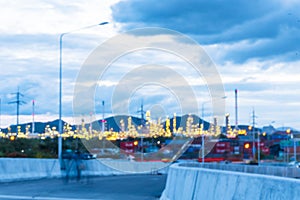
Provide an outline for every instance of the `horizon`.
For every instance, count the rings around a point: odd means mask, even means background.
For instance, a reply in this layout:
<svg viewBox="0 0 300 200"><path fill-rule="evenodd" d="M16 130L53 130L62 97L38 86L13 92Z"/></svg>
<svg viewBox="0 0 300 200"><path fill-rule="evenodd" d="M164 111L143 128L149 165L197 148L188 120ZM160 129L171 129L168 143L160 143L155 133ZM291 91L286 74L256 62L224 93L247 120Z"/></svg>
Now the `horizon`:
<svg viewBox="0 0 300 200"><path fill-rule="evenodd" d="M36 115L36 117L34 123L50 123L59 120L57 116L56 118L53 116ZM270 123L272 124L267 124L260 126L256 126L256 128L270 127L271 126L273 127L277 130L291 129L296 131L300 131L297 128L283 125L275 126L274 123ZM32 124L32 115L20 115L20 120L19 125ZM84 119L85 123L88 124L92 122L101 121L103 116L99 115L96 118L92 118L92 121L90 116L86 115L87 116L82 116L81 120L82 119ZM71 125L79 125L75 123L74 117L69 116L71 117L62 117L62 121L63 121ZM120 114L122 115L109 115L105 116L105 120L106 119L113 117L118 117L122 116L127 117L134 117L138 119L142 119L141 118L140 116L128 115L124 115ZM8 122L4 125L2 122L0 129L6 129L9 127L18 125L15 123L8 123ZM195 114L184 114L182 115L176 115L176 117L180 117L192 115L197 117L201 120L202 120L201 116L199 116ZM172 119L175 117L173 116L164 116L161 123L165 122L167 118ZM225 115L224 117L224 121L222 121L222 123L218 122L219 127L225 127ZM212 118L208 120L204 118L204 122L212 124L213 122L213 118ZM242 124L238 124L238 126L252 126L252 124L248 124L240 123ZM16 116L10 115L11 120L9 121L16 121ZM157 118L153 119L151 118L152 121L156 121L159 119ZM232 123L230 123L230 126L232 127L236 126ZM229 121L233 121L235 120L231 120Z"/></svg>

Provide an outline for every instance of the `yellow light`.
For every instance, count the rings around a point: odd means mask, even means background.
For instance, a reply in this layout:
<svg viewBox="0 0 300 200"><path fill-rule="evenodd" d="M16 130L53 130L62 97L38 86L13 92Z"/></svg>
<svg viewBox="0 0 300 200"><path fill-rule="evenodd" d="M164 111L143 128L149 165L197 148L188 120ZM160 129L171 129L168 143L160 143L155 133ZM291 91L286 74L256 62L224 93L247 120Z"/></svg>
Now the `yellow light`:
<svg viewBox="0 0 300 200"><path fill-rule="evenodd" d="M138 145L138 141L134 141L134 146L137 146Z"/></svg>
<svg viewBox="0 0 300 200"><path fill-rule="evenodd" d="M146 112L146 116L148 119L151 115L149 110L147 111Z"/></svg>
<svg viewBox="0 0 300 200"><path fill-rule="evenodd" d="M240 130L238 130L238 134L241 135L247 135L247 134L246 130L242 129Z"/></svg>
<svg viewBox="0 0 300 200"><path fill-rule="evenodd" d="M11 136L9 137L10 141L13 141L17 138L15 136Z"/></svg>
<svg viewBox="0 0 300 200"><path fill-rule="evenodd" d="M291 129L287 129L286 132L288 134L292 133L291 132Z"/></svg>
<svg viewBox="0 0 300 200"><path fill-rule="evenodd" d="M249 149L250 148L250 144L248 143L247 142L244 146L245 149Z"/></svg>

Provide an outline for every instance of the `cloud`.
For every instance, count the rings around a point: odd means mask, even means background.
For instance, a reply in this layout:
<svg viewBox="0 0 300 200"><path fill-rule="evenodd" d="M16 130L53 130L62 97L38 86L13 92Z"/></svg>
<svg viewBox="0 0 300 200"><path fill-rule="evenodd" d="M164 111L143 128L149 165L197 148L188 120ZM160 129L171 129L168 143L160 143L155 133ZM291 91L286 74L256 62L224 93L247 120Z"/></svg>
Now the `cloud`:
<svg viewBox="0 0 300 200"><path fill-rule="evenodd" d="M221 45L228 44L233 46L223 53L223 57L219 61L225 62L229 60L234 62L241 63L253 58L268 59L276 56L283 60L299 60L300 56L295 56L300 48L296 45L300 43L300 16L297 11L300 10L300 3L296 1L266 0L268 1L250 1L234 0L228 1L212 0L214 1L194 0L185 1L175 0L163 1L158 3L154 0L143 1L137 0L121 1L112 7L114 19L118 22L122 23L125 29L149 26L155 26L168 28L188 34L197 40L200 44L207 45L217 44Z"/></svg>
<svg viewBox="0 0 300 200"><path fill-rule="evenodd" d="M257 120L260 126L268 124L272 121L276 121L275 126L290 125L298 128L300 123L296 120L297 115L300 111L299 103L300 95L300 91L299 87L300 81L300 69L298 68L300 61L280 62L274 58L273 60L263 61L252 60L241 64L237 64L230 62L227 63L223 66L218 66L222 77L227 96L226 103L226 111L232 114L235 112L235 108L234 89L238 88L238 102L240 122L245 123L250 122L250 111L254 108L259 117Z"/></svg>
<svg viewBox="0 0 300 200"><path fill-rule="evenodd" d="M40 1L36 0L17 0L13 1L1 0L0 5L1 15L6 17L0 18L0 50L1 76L0 83L1 87L0 96L2 100L2 113L7 115L15 115L16 106L7 103L16 99L11 93L17 91L18 85L27 104L21 106L21 114L31 114L31 100L36 98L36 112L43 115L47 113L51 116L51 120L58 117L58 78L59 56L59 34L104 21L110 21L111 25L99 26L65 35L63 41L63 117L72 115L72 100L75 81L80 68L84 61L93 49L103 42L104 38L109 38L117 33L121 24L124 30L141 27L156 26L173 29L189 35L200 43L216 63L221 74L227 94L227 111L234 113L234 98L233 89L238 88L240 92L240 110L241 122L247 123L251 107L254 105L260 118L258 123L267 124L275 119L278 123L285 121L300 128L299 122L290 118L300 112L298 103L300 91L297 87L300 83L299 59L300 55L299 43L299 1L295 0L282 1L278 0L256 1L225 1L215 0L211 1L193 0L183 1L177 0L157 2L153 0L141 1L135 0L118 2L118 0L91 0L87 2L79 0L64 2L57 0ZM205 87L205 81L195 75L181 58L162 52L141 51L119 58L104 78L104 83L99 85L95 93L95 112L101 114L101 101L105 99L107 111L110 111L111 104L109 100L114 88L123 75L138 66L150 63L169 66L182 75L195 90L199 104L209 99L208 91ZM165 113L170 112L177 106L167 91L148 90L140 91L132 98L131 108L132 112L136 111L143 96L148 96L149 100L145 102L145 109L153 103L162 108L166 105ZM173 42L180 48L185 48L186 40ZM180 89L181 82L176 82L176 88ZM212 112L205 108L206 113ZM165 40L165 46L170 44ZM115 4L110 11L111 4ZM145 39L148 33L144 33ZM113 20L119 23L114 24Z"/></svg>
<svg viewBox="0 0 300 200"><path fill-rule="evenodd" d="M80 0L76 0L68 2L64 2L57 0L47 0L43 1L35 0L17 0L13 1L5 0L0 1L1 15L6 17L0 18L1 27L0 28L0 33L14 34L53 34L66 32L86 26L99 23L102 21L111 21L111 10L108 8L111 4L116 2L116 0L91 0L87 3Z"/></svg>
<svg viewBox="0 0 300 200"><path fill-rule="evenodd" d="M20 114L30 115L32 109L31 102L32 98L36 100L36 113L41 114L47 113L52 117L58 118L58 90L59 56L59 34L67 32L98 23L102 21L111 21L111 14L110 5L117 1L97 0L92 0L88 2L77 0L70 2L63 2L56 0L48 0L44 1L32 0L18 0L14 1L2 0L0 3L0 10L1 14L0 23L0 65L1 73L0 82L1 88L0 93L0 97L2 101L2 114L13 115L16 113L16 106L7 102L15 101L15 96L10 94L18 91L18 87L24 95L25 104L20 107ZM89 53L106 38L116 33L117 29L112 24L103 26L95 26L89 29L84 29L76 31L64 36L63 41L63 116L72 115L72 102L73 88L79 68Z"/></svg>
<svg viewBox="0 0 300 200"><path fill-rule="evenodd" d="M228 2L216 0L212 1L196 0L183 1L177 0L157 2L153 0L145 1L133 0L135 1L121 1L113 7L113 15L114 19L120 22L124 22L133 24L144 24L152 26L156 26L157 25L187 33L204 35L209 34L217 34L254 18L259 18L265 15L269 8L264 5L271 3L271 8L275 9L280 6L269 1L265 2L253 1L249 2L241 1L234 1Z"/></svg>

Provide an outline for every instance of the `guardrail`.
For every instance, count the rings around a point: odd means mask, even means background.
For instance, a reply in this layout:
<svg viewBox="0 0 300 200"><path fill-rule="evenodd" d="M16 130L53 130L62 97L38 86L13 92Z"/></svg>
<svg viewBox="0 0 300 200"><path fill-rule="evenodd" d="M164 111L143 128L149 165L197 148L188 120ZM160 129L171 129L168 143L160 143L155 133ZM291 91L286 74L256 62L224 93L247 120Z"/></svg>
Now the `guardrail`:
<svg viewBox="0 0 300 200"><path fill-rule="evenodd" d="M193 167L200 167L210 169L211 169L240 172L246 173L250 173L268 175L284 177L295 178L300 178L300 168L283 166L278 166L258 165L237 164L211 163L203 163L205 164L199 163L182 163L178 165L180 166Z"/></svg>

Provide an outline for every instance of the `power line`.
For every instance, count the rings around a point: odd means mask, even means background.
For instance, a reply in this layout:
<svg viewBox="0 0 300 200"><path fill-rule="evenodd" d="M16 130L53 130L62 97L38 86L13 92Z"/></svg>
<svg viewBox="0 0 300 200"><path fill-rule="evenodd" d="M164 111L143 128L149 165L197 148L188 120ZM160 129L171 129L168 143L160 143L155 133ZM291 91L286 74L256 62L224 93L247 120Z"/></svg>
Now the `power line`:
<svg viewBox="0 0 300 200"><path fill-rule="evenodd" d="M22 105L26 103L27 102L22 101L21 98L21 97L25 97L24 96L23 94L19 92L19 87L18 90L16 93L11 93L15 95L16 95L16 101L12 101L8 103L11 104L16 104L17 108L16 115L17 113L17 127L19 124L19 117L20 111L19 113L20 109L20 105Z"/></svg>

